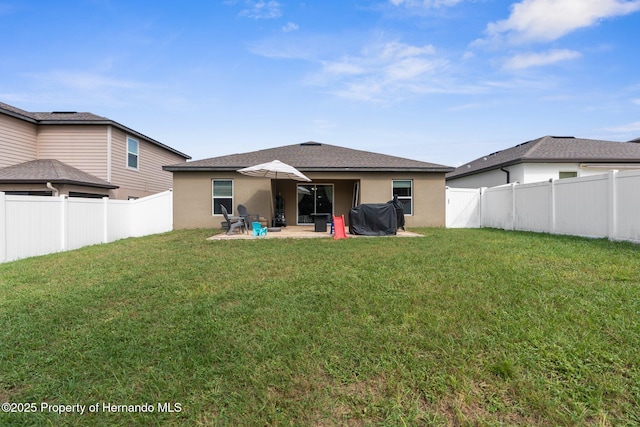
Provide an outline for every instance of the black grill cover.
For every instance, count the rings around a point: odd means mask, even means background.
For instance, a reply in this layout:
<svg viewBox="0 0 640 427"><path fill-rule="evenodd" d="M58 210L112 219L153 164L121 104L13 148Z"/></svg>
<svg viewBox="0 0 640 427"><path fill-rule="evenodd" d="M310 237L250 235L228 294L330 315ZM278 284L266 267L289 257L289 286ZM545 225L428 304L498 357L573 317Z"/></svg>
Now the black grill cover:
<svg viewBox="0 0 640 427"><path fill-rule="evenodd" d="M392 203L379 203L377 204L362 204L350 210L349 215L349 230L350 234L359 235L375 236L394 235L397 233L397 220L396 211Z"/></svg>

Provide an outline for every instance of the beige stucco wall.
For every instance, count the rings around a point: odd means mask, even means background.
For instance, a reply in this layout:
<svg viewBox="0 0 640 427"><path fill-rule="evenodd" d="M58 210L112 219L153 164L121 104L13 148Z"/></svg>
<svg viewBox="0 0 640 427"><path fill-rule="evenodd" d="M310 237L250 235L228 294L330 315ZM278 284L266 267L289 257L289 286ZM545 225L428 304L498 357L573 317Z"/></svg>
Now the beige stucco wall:
<svg viewBox="0 0 640 427"><path fill-rule="evenodd" d="M413 179L413 191L414 213L405 217L406 227L445 227L445 182L443 173L390 173L370 172L368 173L305 173L315 184L334 184L334 215L344 215L348 224L348 215L352 202L354 182L359 182L359 203L384 203L392 199L392 180L401 179ZM220 228L221 216L212 216L212 179L234 179L234 210L239 203L246 205L250 213L256 213L271 220L273 207L270 198L273 182L268 179L247 177L236 172L173 172L174 228ZM285 214L288 225L295 225L297 212L297 182L289 180L278 180L278 192L285 198Z"/></svg>
<svg viewBox="0 0 640 427"><path fill-rule="evenodd" d="M268 179L251 178L234 172L222 172L218 173L206 172L174 172L173 177L174 217L174 229L195 228L220 228L221 223L225 219L220 215L213 215L212 179L232 179L234 183L234 212L229 214L237 215L236 209L238 204L244 204L250 213L257 214L266 218L271 218L270 183Z"/></svg>
<svg viewBox="0 0 640 427"><path fill-rule="evenodd" d="M383 203L392 199L392 180L413 180L413 215L405 215L405 223L407 227L445 227L445 182L443 173L372 173L365 176L361 179L360 190L360 203Z"/></svg>

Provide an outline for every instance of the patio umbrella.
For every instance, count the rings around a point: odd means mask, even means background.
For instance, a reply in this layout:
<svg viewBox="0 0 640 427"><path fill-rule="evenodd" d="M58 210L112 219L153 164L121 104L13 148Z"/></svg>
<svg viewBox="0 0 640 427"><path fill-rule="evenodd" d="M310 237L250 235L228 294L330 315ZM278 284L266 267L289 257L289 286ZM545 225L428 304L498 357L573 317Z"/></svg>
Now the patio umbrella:
<svg viewBox="0 0 640 427"><path fill-rule="evenodd" d="M269 162L236 170L240 173L249 176L270 178L275 179L275 196L277 196L277 181L279 178L290 179L298 181L311 181L311 180L295 168L292 166L278 160L274 160Z"/></svg>
<svg viewBox="0 0 640 427"><path fill-rule="evenodd" d="M295 168L278 160L273 160L273 161L244 168L238 170L239 173L246 175L258 177L275 178L273 179L283 178L301 181L311 181L311 180Z"/></svg>

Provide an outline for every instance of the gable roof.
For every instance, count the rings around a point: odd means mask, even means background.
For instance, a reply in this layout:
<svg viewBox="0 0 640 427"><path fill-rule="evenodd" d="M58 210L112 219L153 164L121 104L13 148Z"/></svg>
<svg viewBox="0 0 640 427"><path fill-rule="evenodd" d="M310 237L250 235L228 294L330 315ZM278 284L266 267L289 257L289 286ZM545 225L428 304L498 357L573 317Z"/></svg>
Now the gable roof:
<svg viewBox="0 0 640 427"><path fill-rule="evenodd" d="M446 172L453 171L452 167L382 154L314 142L306 142L304 143L284 146L245 153L234 154L174 165L164 166L163 169L174 172L181 171L234 171L238 169L275 160L279 160L292 166L304 172L323 171L402 171L425 172Z"/></svg>
<svg viewBox="0 0 640 427"><path fill-rule="evenodd" d="M87 112L60 111L54 112L29 112L7 104L0 102L0 112L13 117L36 124L47 125L71 125L75 124L92 125L110 125L120 129L126 133L145 140L151 143L176 154L186 159L192 158L185 154L121 124L110 119Z"/></svg>
<svg viewBox="0 0 640 427"><path fill-rule="evenodd" d="M41 160L35 160L2 168L0 168L0 183L23 184L52 182L50 183L79 185L98 188L115 189L119 187L99 178L54 159L45 159Z"/></svg>
<svg viewBox="0 0 640 427"><path fill-rule="evenodd" d="M579 138L568 136L544 136L479 158L463 165L446 175L446 179L457 178L521 163L556 163L571 162L628 163L640 163L640 144Z"/></svg>

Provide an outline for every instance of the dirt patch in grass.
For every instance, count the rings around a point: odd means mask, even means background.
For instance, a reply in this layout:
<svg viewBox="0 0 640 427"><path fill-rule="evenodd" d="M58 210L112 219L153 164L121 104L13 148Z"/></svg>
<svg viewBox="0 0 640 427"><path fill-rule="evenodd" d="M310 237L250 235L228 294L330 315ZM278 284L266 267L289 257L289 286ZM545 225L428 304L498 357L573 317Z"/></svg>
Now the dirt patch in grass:
<svg viewBox="0 0 640 427"><path fill-rule="evenodd" d="M467 390L444 397L436 404L431 409L439 419L443 419L447 426L454 426L481 425L498 423L500 424L525 426L532 425L540 426L553 425L549 422L529 415L523 415L518 403L507 390L498 391L493 385L480 382L469 386Z"/></svg>
<svg viewBox="0 0 640 427"><path fill-rule="evenodd" d="M21 387L14 387L5 389L0 387L0 403L11 402L15 402L14 396L18 396L25 392L31 388L30 386L25 386Z"/></svg>

